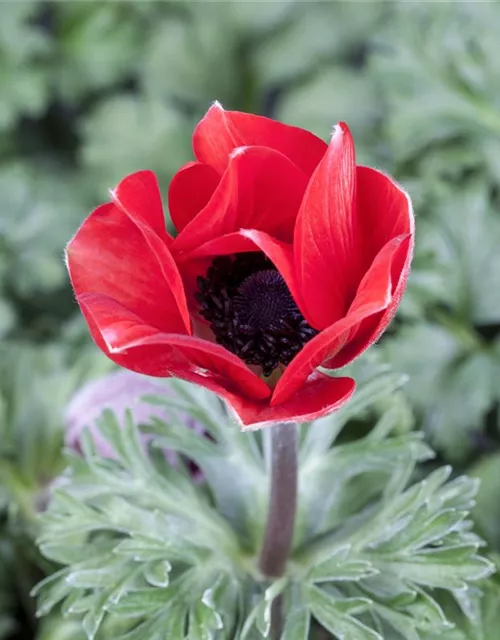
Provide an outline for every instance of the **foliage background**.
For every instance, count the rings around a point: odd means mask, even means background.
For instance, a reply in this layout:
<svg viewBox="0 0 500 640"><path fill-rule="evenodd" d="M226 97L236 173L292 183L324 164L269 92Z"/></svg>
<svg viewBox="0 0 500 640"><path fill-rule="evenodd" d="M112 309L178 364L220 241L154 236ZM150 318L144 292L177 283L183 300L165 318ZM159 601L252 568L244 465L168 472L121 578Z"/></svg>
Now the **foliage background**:
<svg viewBox="0 0 500 640"><path fill-rule="evenodd" d="M4 2L0 4L0 510L0 638L80 639L78 627L56 617L38 624L28 594L31 587L48 569L32 547L35 514L46 497L48 484L63 468L64 407L75 389L111 367L91 344L72 297L62 259L64 245L87 214L126 173L147 167L157 172L164 190L178 166L190 159L190 136L193 126L215 98L230 108L260 113L308 128L326 139L335 121L345 119L353 130L360 160L393 173L412 194L417 217L417 251L409 288L397 320L376 349L377 359L410 376L404 392L415 426L422 428L442 461L482 479L475 516L479 532L488 541L490 553L500 552L500 211L500 84L499 47L500 7L498 3L284 2ZM352 437L368 428L361 420L353 427Z"/></svg>

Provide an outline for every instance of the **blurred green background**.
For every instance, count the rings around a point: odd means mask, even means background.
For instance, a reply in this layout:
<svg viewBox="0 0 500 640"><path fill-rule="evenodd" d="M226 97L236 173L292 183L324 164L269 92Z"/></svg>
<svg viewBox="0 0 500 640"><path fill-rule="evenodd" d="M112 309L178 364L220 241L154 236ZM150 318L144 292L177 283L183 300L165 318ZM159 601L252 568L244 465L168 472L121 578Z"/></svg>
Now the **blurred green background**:
<svg viewBox="0 0 500 640"><path fill-rule="evenodd" d="M378 358L411 377L404 392L416 426L424 430L440 459L483 479L476 514L477 527L494 551L500 551L500 116L500 7L497 2L427 3L401 2L298 2L287 0L280 2L0 2L0 537L0 638L79 639L78 627L55 618L37 623L28 590L48 570L32 547L36 512L45 501L49 483L61 472L65 405L76 388L111 367L91 343L71 293L62 258L64 246L87 214L127 172L147 168L155 170L165 191L172 174L191 157L190 139L193 126L215 98L228 108L261 113L311 130L326 139L336 120L347 120L355 137L359 160L394 174L413 196L417 219L417 249L409 289L395 323L376 349Z"/></svg>

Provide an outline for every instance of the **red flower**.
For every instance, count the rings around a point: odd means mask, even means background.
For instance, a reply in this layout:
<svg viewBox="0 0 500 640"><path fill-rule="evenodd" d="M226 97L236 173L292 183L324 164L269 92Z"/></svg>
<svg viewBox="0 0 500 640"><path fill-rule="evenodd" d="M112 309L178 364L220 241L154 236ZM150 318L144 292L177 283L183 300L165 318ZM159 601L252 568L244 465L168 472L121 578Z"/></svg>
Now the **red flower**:
<svg viewBox="0 0 500 640"><path fill-rule="evenodd" d="M171 218L179 234L174 238L167 234L158 185L154 174L145 170L128 176L111 193L111 202L98 207L85 221L67 247L67 261L73 288L96 344L116 363L134 371L160 377L176 376L203 385L225 398L246 428L276 421L304 421L326 414L348 400L356 386L351 378L328 376L318 370L319 365L335 370L352 361L380 336L392 318L405 288L413 249L414 224L410 198L391 178L373 169L356 165L353 141L345 123L336 125L329 146L309 132L262 117L227 111L216 103L196 127L192 141L196 160L181 168L171 182L168 198Z"/></svg>

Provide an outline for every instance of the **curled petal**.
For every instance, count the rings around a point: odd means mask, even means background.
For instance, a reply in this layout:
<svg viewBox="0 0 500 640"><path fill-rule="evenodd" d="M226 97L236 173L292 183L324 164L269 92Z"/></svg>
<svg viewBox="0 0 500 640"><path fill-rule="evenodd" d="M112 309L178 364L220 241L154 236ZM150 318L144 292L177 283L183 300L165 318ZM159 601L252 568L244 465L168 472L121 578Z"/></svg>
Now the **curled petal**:
<svg viewBox="0 0 500 640"><path fill-rule="evenodd" d="M327 152L311 179L305 194L297 219L294 244L299 285L304 299L304 315L313 326L322 330L346 314L353 300L362 278L382 248L394 237L414 234L413 213L409 196L390 177L376 170L365 167L356 167L353 141L347 126L341 122L336 128Z"/></svg>
<svg viewBox="0 0 500 640"><path fill-rule="evenodd" d="M361 308L374 303L381 303L386 309L392 301L393 294L399 280L400 272L409 252L411 236L405 235L392 238L378 254L362 280L348 314L357 312Z"/></svg>
<svg viewBox="0 0 500 640"><path fill-rule="evenodd" d="M325 367L334 369L342 367L351 362L371 345L378 340L393 318L404 292L408 278L413 251L413 236L400 236L401 242L397 247L398 237L386 245L394 247L394 253L390 269L393 292L389 305L384 311L365 320L353 331L348 343L334 358L324 363Z"/></svg>
<svg viewBox="0 0 500 640"><path fill-rule="evenodd" d="M220 174L224 173L233 149L244 146L264 146L277 150L286 156L309 176L318 164L326 150L326 143L306 130L291 126L260 116L234 111L225 111L220 104L215 102L196 128L193 135L193 150L198 160L211 166Z"/></svg>
<svg viewBox="0 0 500 640"><path fill-rule="evenodd" d="M203 244L244 228L258 229L266 232L280 240L291 241L296 217L307 181L305 174L281 153L264 147L247 147L238 149L232 156L230 163L211 199L203 210L187 225L174 241L171 250L177 254L191 251Z"/></svg>
<svg viewBox="0 0 500 640"><path fill-rule="evenodd" d="M196 260L209 257L248 252L253 252L258 250L254 242L248 238L240 231L236 231L212 239L204 243L187 253L178 255L178 261L180 265Z"/></svg>
<svg viewBox="0 0 500 640"><path fill-rule="evenodd" d="M139 171L128 176L121 181L115 189L111 191L111 196L116 205L137 225L147 225L164 241L168 244L173 240L167 232L158 182L154 173L150 171Z"/></svg>
<svg viewBox="0 0 500 640"><path fill-rule="evenodd" d="M226 399L236 414L244 430L250 430L270 426L274 423L281 422L305 422L319 418L339 408L349 400L355 389L355 384L353 380L347 377L337 378L328 376L318 373L298 390L295 394L279 405L272 405L250 401L243 398L225 395Z"/></svg>
<svg viewBox="0 0 500 640"><path fill-rule="evenodd" d="M359 165L356 169L356 242L360 249L358 253L362 260L362 270L366 270L382 247L390 240L397 236L409 234L414 235L414 219L411 201L407 193L389 176L377 170Z"/></svg>
<svg viewBox="0 0 500 640"><path fill-rule="evenodd" d="M281 405L300 390L312 373L326 360L334 356L347 342L350 331L366 318L384 309L379 305L370 305L349 316L338 321L329 328L321 332L303 347L299 353L288 366L275 387L271 401L272 406Z"/></svg>
<svg viewBox="0 0 500 640"><path fill-rule="evenodd" d="M218 173L208 165L198 162L190 162L180 169L173 178L170 184L168 196L169 210L173 223L178 232L182 231L191 221L207 204L214 192L220 179Z"/></svg>
<svg viewBox="0 0 500 640"><path fill-rule="evenodd" d="M136 372L158 377L176 376L188 380L196 379L201 384L210 389L215 385L233 393L258 400L263 400L270 395L269 387L238 358L219 345L196 337L179 334L164 333L147 324L139 317L109 297L96 294L82 294L77 299L88 323L93 337L98 346L117 364Z"/></svg>
<svg viewBox="0 0 500 640"><path fill-rule="evenodd" d="M298 277L305 305L306 317L310 324L319 330L327 327L346 313L349 303L354 297L357 272L354 221L354 200L356 171L354 145L349 129L341 122L336 128L328 149L309 182L297 219L295 231L294 246Z"/></svg>
<svg viewBox="0 0 500 640"><path fill-rule="evenodd" d="M355 299L346 317L334 323L306 344L288 366L275 388L271 402L272 405L284 402L301 387L318 366L330 361L344 349L348 349L350 344L363 322L375 319L377 326L382 313L393 306L393 268L407 251L409 239L406 235L392 240L379 254L361 284Z"/></svg>
<svg viewBox="0 0 500 640"><path fill-rule="evenodd" d="M114 203L99 206L84 222L68 245L66 255L68 268L73 287L77 295L86 292L100 293L112 297L138 315L146 322L161 330L190 332L190 322L181 277L168 248L149 226L142 224L138 226Z"/></svg>

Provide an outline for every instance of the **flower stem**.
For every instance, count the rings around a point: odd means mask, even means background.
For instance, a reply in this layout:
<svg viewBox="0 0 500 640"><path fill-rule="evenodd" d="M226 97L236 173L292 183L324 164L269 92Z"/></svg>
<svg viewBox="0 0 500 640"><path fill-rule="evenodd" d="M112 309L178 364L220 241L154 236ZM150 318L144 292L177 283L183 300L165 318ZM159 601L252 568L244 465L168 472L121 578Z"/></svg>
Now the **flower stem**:
<svg viewBox="0 0 500 640"><path fill-rule="evenodd" d="M259 560L259 568L263 575L270 578L279 578L284 574L287 560L291 550L296 513L298 480L298 458L297 454L298 428L296 424L289 423L270 426L271 446L271 474L270 497L266 529ZM281 597L274 604L272 608L272 619L271 623L272 637L280 637L282 622L282 601Z"/></svg>

